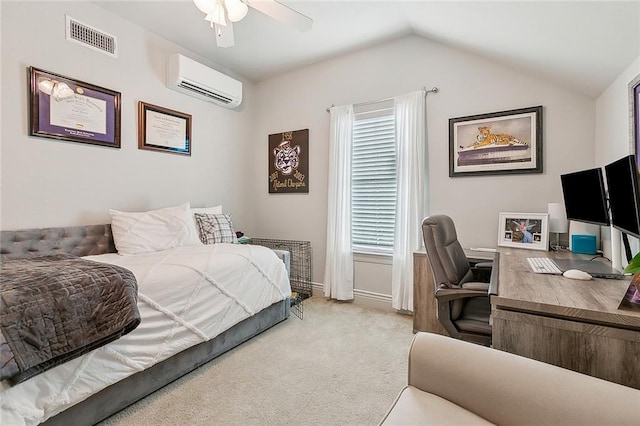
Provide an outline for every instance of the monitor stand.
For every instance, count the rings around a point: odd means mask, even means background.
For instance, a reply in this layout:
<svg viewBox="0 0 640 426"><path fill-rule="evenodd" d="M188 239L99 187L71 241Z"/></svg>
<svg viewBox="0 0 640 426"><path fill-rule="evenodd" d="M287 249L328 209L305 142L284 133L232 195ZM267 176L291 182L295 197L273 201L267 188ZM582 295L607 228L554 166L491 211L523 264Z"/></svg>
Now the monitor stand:
<svg viewBox="0 0 640 426"><path fill-rule="evenodd" d="M623 243L624 245L626 258L628 263L631 263L633 257L631 251L630 245L627 234L625 232L621 232L622 236Z"/></svg>

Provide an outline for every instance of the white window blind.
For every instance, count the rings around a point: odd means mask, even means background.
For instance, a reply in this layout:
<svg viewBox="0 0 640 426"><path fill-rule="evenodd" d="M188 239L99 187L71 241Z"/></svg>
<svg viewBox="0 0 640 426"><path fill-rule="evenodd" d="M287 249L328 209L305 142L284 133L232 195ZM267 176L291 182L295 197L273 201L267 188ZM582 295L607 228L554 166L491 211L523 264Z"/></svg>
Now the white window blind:
<svg viewBox="0 0 640 426"><path fill-rule="evenodd" d="M354 250L361 252L392 252L394 242L395 208L397 188L396 175L395 120L392 104L387 103L363 112L355 112L353 135L352 172L352 235Z"/></svg>

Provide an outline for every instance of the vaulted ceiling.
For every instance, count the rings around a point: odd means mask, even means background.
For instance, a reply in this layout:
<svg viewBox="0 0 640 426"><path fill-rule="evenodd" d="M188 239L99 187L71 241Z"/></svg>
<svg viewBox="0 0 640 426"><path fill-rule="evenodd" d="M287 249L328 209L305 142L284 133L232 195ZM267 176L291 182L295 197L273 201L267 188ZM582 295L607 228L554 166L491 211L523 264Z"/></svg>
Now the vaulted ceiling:
<svg viewBox="0 0 640 426"><path fill-rule="evenodd" d="M235 46L227 48L216 47L214 32L191 0L161 1L96 1L100 6L170 40L207 59L248 79L258 81L289 70L402 36L414 34L466 51L472 52L553 81L592 97L597 97L625 69L640 55L640 1L465 1L281 1L290 7L313 19L313 28L306 32L300 32L251 8L246 18L234 25Z"/></svg>

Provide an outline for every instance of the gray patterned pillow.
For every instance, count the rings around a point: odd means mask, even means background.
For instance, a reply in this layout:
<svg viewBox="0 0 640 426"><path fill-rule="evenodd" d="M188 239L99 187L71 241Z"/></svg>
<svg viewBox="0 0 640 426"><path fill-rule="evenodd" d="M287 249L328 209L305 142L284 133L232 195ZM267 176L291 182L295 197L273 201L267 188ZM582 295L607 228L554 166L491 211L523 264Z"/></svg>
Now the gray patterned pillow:
<svg viewBox="0 0 640 426"><path fill-rule="evenodd" d="M204 244L227 243L237 243L237 238L232 224L231 215L229 214L207 214L195 213L194 216L201 240Z"/></svg>

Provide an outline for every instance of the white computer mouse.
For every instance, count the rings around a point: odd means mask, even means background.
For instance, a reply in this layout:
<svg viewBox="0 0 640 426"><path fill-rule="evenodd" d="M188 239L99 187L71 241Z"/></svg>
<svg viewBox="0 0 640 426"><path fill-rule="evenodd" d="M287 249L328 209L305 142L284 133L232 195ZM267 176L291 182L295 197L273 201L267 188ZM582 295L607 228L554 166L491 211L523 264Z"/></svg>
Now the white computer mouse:
<svg viewBox="0 0 640 426"><path fill-rule="evenodd" d="M574 269L569 269L569 270L564 271L563 276L571 279L584 280L591 280L593 277L588 273L580 270Z"/></svg>

